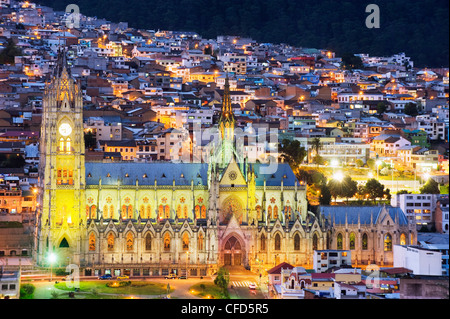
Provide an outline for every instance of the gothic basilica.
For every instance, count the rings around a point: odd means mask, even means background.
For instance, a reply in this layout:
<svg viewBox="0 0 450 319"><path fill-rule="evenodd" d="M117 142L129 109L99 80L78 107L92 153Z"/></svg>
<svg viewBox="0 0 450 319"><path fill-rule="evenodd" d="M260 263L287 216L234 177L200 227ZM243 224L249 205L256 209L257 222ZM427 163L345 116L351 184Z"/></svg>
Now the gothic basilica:
<svg viewBox="0 0 450 319"><path fill-rule="evenodd" d="M139 276L165 275L171 273L199 276L210 275L223 265L239 265L258 271L271 268L281 262L312 268L314 250L333 249L351 250L353 262L360 264L392 264L392 245L415 243L416 232L398 208L377 206L358 209L343 207L321 207L317 216L307 211L306 185L298 180L288 164L279 162L275 173L265 173L261 163L249 163L235 152L234 129L235 122L231 107L228 82L226 82L218 128L221 138L209 163L184 163L162 162L149 163L121 162L86 162L85 157L82 91L72 76L62 54L45 91L40 143L39 218L35 260L37 265L47 266L49 253L56 253L58 266L73 264L79 265L82 275L95 276L106 274Z"/></svg>

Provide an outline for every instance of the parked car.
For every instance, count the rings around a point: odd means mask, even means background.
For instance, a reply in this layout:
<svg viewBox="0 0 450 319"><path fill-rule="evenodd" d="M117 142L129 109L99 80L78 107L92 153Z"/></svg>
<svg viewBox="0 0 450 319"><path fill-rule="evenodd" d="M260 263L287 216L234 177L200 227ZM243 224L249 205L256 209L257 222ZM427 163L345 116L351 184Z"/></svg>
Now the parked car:
<svg viewBox="0 0 450 319"><path fill-rule="evenodd" d="M101 280L112 279L112 275L110 274L107 274L103 275L97 278Z"/></svg>
<svg viewBox="0 0 450 319"><path fill-rule="evenodd" d="M118 276L117 279L120 280L129 279L129 276L125 275L120 275L122 276Z"/></svg>
<svg viewBox="0 0 450 319"><path fill-rule="evenodd" d="M165 279L175 279L178 277L174 274L170 274L166 276L165 275Z"/></svg>
<svg viewBox="0 0 450 319"><path fill-rule="evenodd" d="M181 279L187 279L187 276L186 275L182 275L177 278Z"/></svg>
<svg viewBox="0 0 450 319"><path fill-rule="evenodd" d="M249 284L249 289L254 290L256 289L256 285L254 283L250 283L252 284Z"/></svg>

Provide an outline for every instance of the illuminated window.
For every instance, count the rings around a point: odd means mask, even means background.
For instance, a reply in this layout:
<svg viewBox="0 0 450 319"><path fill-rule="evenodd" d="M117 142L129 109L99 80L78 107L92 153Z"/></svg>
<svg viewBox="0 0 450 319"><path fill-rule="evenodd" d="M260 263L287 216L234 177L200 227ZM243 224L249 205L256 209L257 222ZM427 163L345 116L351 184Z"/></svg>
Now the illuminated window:
<svg viewBox="0 0 450 319"><path fill-rule="evenodd" d="M182 217L181 213L182 213L181 205L178 205L177 208L176 212L177 218L181 219Z"/></svg>
<svg viewBox="0 0 450 319"><path fill-rule="evenodd" d="M126 238L126 246L128 251L129 251L133 250L134 242L134 237L132 233L133 232L128 232Z"/></svg>
<svg viewBox="0 0 450 319"><path fill-rule="evenodd" d="M113 233L109 233L108 237L107 238L108 251L113 251L114 249L114 245L115 237Z"/></svg>
<svg viewBox="0 0 450 319"><path fill-rule="evenodd" d="M198 250L203 250L204 248L204 238L203 233L200 233L198 239Z"/></svg>
<svg viewBox="0 0 450 319"><path fill-rule="evenodd" d="M186 219L188 218L188 209L187 205L184 205L183 212L185 220Z"/></svg>
<svg viewBox="0 0 450 319"><path fill-rule="evenodd" d="M349 242L350 250L354 250L355 248L355 233L352 232L350 235Z"/></svg>
<svg viewBox="0 0 450 319"><path fill-rule="evenodd" d="M67 138L66 143L66 153L70 153L71 151L71 142L70 138Z"/></svg>
<svg viewBox="0 0 450 319"><path fill-rule="evenodd" d="M187 232L185 232L182 237L182 246L183 250L188 250L189 248L189 236Z"/></svg>
<svg viewBox="0 0 450 319"><path fill-rule="evenodd" d="M390 234L386 234L384 240L384 251L392 251L392 238Z"/></svg>
<svg viewBox="0 0 450 319"><path fill-rule="evenodd" d="M406 245L406 236L403 232L400 237L400 245Z"/></svg>
<svg viewBox="0 0 450 319"><path fill-rule="evenodd" d="M201 207L201 218L206 218L206 207L207 206L203 205Z"/></svg>
<svg viewBox="0 0 450 319"><path fill-rule="evenodd" d="M269 204L268 209L267 218L270 219L272 218L272 208Z"/></svg>
<svg viewBox="0 0 450 319"><path fill-rule="evenodd" d="M89 251L95 251L96 239L95 235L92 231L89 236Z"/></svg>
<svg viewBox="0 0 450 319"><path fill-rule="evenodd" d="M64 143L64 139L62 138L60 138L59 149L60 152L64 152L64 145L65 147Z"/></svg>
<svg viewBox="0 0 450 319"><path fill-rule="evenodd" d="M146 210L146 214L145 218L147 219L151 218L151 206L149 205L147 205Z"/></svg>
<svg viewBox="0 0 450 319"><path fill-rule="evenodd" d="M278 208L276 204L273 209L273 217L274 219L278 219Z"/></svg>
<svg viewBox="0 0 450 319"><path fill-rule="evenodd" d="M171 238L169 233L166 233L164 236L164 250L166 251L170 251Z"/></svg>

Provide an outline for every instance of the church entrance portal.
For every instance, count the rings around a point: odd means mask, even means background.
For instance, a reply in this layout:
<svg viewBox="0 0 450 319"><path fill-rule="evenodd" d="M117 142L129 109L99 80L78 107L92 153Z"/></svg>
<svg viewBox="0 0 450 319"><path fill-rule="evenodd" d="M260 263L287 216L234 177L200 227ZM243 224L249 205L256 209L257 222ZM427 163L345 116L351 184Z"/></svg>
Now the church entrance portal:
<svg viewBox="0 0 450 319"><path fill-rule="evenodd" d="M226 242L224 246L223 254L224 260L224 265L227 266L241 266L243 263L243 259L242 257L244 252L239 241L236 237L232 236Z"/></svg>

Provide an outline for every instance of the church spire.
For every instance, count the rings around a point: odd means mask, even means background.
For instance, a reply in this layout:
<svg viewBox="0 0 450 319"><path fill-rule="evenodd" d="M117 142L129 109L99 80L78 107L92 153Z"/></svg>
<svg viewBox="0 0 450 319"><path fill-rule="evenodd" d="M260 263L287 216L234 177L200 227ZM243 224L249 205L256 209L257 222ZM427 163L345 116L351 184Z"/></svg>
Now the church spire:
<svg viewBox="0 0 450 319"><path fill-rule="evenodd" d="M228 140L232 141L234 137L234 127L235 121L232 109L231 103L230 90L228 74L226 76L224 88L224 92L222 100L222 108L220 117L219 122L219 127L221 135L222 140Z"/></svg>

